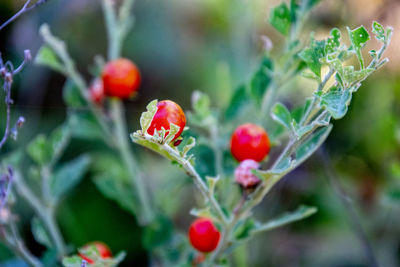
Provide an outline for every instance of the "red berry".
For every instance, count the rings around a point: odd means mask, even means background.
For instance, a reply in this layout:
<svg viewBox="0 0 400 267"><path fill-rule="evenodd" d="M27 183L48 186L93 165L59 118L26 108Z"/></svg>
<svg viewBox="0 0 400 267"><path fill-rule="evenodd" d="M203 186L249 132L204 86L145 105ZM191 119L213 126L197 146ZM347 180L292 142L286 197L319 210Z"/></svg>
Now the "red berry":
<svg viewBox="0 0 400 267"><path fill-rule="evenodd" d="M258 162L262 161L268 154L270 150L270 142L267 134L264 129L257 125L248 123L239 126L234 132L231 138L231 153L238 161L242 161L246 159L252 159Z"/></svg>
<svg viewBox="0 0 400 267"><path fill-rule="evenodd" d="M183 131L186 124L186 118L184 113L180 106L174 102L169 100L162 100L157 105L157 111L154 116L152 121L147 131L149 135L154 135L154 130L159 131L163 128L168 131L170 128L170 122L180 127L180 129L174 136L173 140L177 139Z"/></svg>
<svg viewBox="0 0 400 267"><path fill-rule="evenodd" d="M91 85L89 89L90 98L93 103L97 104L101 104L104 100L105 95L104 92L104 88L102 80L98 79L95 79Z"/></svg>
<svg viewBox="0 0 400 267"><path fill-rule="evenodd" d="M253 168L254 169L258 169L259 167L259 163L253 160L249 159L241 162L237 168L236 168L234 173L235 177L235 181L242 186L242 187L247 189L252 188L258 185L261 181L257 176L252 173Z"/></svg>
<svg viewBox="0 0 400 267"><path fill-rule="evenodd" d="M120 58L122 59L117 59L106 64L103 70L102 74L102 78L104 86L105 93L107 96L120 98L123 99L133 96L136 91L138 91L141 82L141 78L139 70L133 62L128 59Z"/></svg>
<svg viewBox="0 0 400 267"><path fill-rule="evenodd" d="M189 239L193 247L199 251L206 253L215 250L218 245L220 238L220 233L217 228L210 219L206 218L199 218L194 221L191 225L189 229Z"/></svg>
<svg viewBox="0 0 400 267"><path fill-rule="evenodd" d="M90 247L91 246L95 246L98 251L101 258L103 259L107 259L112 257L112 254L108 246L102 242L96 241L95 242L89 243L84 246L84 248ZM79 254L80 257L85 260L90 264L93 264L94 262L95 261L82 254Z"/></svg>

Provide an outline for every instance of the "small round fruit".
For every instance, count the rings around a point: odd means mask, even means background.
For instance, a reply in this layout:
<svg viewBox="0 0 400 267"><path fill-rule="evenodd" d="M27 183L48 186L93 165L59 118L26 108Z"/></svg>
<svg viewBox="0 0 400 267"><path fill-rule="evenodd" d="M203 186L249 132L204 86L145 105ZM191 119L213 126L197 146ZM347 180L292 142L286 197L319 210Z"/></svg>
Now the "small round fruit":
<svg viewBox="0 0 400 267"><path fill-rule="evenodd" d="M98 250L99 254L102 259L107 259L112 257L112 254L108 246L105 244L101 242L97 241L86 244L83 248L87 248L93 246ZM87 261L89 264L93 264L94 262L95 261L89 258L86 255L80 254L79 255L82 259Z"/></svg>
<svg viewBox="0 0 400 267"><path fill-rule="evenodd" d="M218 245L221 235L217 228L210 219L206 218L199 218L194 221L191 225L189 229L189 238L190 242L194 248L201 252L207 253L215 250Z"/></svg>
<svg viewBox="0 0 400 267"><path fill-rule="evenodd" d="M262 161L268 154L270 150L270 142L267 134L264 129L257 125L249 123L245 123L247 124L240 125L234 132L231 138L231 153L239 162L248 159L252 159L258 162Z"/></svg>
<svg viewBox="0 0 400 267"><path fill-rule="evenodd" d="M134 95L138 90L141 82L141 78L139 70L133 62L128 59L122 58L110 62L105 65L103 69L102 75L102 79L104 86L105 93L107 96L120 98L125 99L130 97Z"/></svg>
<svg viewBox="0 0 400 267"><path fill-rule="evenodd" d="M170 123L174 124L180 127L179 131L175 135L172 141L176 140L180 136L183 131L186 124L186 118L184 113L180 106L174 102L170 100L164 100L157 103L157 110L149 127L147 131L149 135L154 135L155 130L159 132L163 128L168 132L170 128Z"/></svg>
<svg viewBox="0 0 400 267"><path fill-rule="evenodd" d="M248 159L241 162L234 172L235 180L242 188L248 189L256 187L261 181L257 176L252 173L253 168L254 169L258 169L259 167L259 163L251 159Z"/></svg>
<svg viewBox="0 0 400 267"><path fill-rule="evenodd" d="M95 79L91 85L89 89L89 95L92 102L99 105L103 103L105 96L103 83L101 79Z"/></svg>

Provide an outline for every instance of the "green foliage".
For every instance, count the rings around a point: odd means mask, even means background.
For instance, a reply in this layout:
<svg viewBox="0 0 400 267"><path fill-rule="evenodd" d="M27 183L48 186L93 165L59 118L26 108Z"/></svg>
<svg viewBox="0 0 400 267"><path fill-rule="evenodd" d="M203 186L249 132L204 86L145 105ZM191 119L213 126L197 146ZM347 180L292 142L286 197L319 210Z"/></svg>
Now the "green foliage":
<svg viewBox="0 0 400 267"><path fill-rule="evenodd" d="M69 162L65 163L54 171L54 177L51 183L51 190L54 198L58 199L69 190L70 190L80 182L87 170L91 161L89 155L82 155Z"/></svg>
<svg viewBox="0 0 400 267"><path fill-rule="evenodd" d="M35 63L39 65L45 66L58 72L64 73L62 72L66 71L64 70L64 66L62 64L59 60L57 56L51 48L46 45L45 45L40 48L40 49L35 59Z"/></svg>
<svg viewBox="0 0 400 267"><path fill-rule="evenodd" d="M272 9L271 12L269 19L270 24L278 31L282 34L284 35L288 35L290 30L291 24L291 16L290 11L286 3L283 3L278 6Z"/></svg>
<svg viewBox="0 0 400 267"><path fill-rule="evenodd" d="M267 89L270 84L272 79L271 74L273 70L273 67L271 59L266 56L264 56L259 68L255 73L252 78L250 82L250 96L252 97L256 104L260 106L264 95L267 90Z"/></svg>
<svg viewBox="0 0 400 267"><path fill-rule="evenodd" d="M45 228L38 218L36 217L34 217L31 223L32 233L36 241L44 246L49 249L53 247L54 247L53 243L47 233Z"/></svg>

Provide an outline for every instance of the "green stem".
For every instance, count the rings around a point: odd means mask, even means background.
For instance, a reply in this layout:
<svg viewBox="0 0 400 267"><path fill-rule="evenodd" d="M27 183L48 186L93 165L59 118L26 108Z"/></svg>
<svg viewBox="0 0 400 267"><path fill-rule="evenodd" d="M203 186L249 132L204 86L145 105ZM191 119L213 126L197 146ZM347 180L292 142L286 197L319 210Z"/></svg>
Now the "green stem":
<svg viewBox="0 0 400 267"><path fill-rule="evenodd" d="M53 240L58 252L59 256L62 257L66 254L66 247L62 236L55 221L54 216L54 206L49 206L44 205L38 197L32 192L30 188L25 182L17 171L14 176L14 181L18 192L27 202L35 211L45 225L47 230L48 230L50 235Z"/></svg>
<svg viewBox="0 0 400 267"><path fill-rule="evenodd" d="M5 229L0 227L0 234L3 238L2 239L6 245L8 247L13 251L30 266L33 267L44 267L40 260L33 255L26 247L19 234L16 226L12 218L9 223L11 229L12 235L11 237L8 233L7 233Z"/></svg>
<svg viewBox="0 0 400 267"><path fill-rule="evenodd" d="M139 172L139 168L136 160L133 154L129 148L130 145L125 122L125 118L121 102L119 99L111 99L111 114L115 127L115 138L118 150L123 160L124 164L128 170L134 186L134 190L137 191L138 196L142 209L140 221L141 224L147 224L154 219L154 214L149 196L148 189L147 189Z"/></svg>

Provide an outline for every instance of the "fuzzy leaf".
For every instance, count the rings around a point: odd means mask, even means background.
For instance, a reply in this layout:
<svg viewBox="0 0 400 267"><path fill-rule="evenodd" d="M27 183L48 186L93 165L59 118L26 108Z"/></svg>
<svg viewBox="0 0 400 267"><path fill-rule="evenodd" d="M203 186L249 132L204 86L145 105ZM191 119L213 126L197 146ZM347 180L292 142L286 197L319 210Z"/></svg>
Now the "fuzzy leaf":
<svg viewBox="0 0 400 267"><path fill-rule="evenodd" d="M43 134L40 134L28 145L27 150L28 153L31 158L39 165L43 165L47 163L51 160L51 154L46 138Z"/></svg>
<svg viewBox="0 0 400 267"><path fill-rule="evenodd" d="M53 178L51 184L51 190L54 197L56 200L79 183L84 176L89 166L90 162L90 157L87 155L83 155L79 157L62 165L62 166L55 170Z"/></svg>
<svg viewBox="0 0 400 267"><path fill-rule="evenodd" d="M282 3L282 4L272 9L270 14L269 23L278 31L282 34L284 35L288 35L290 30L291 24L291 16L290 11L286 3Z"/></svg>
<svg viewBox="0 0 400 267"><path fill-rule="evenodd" d="M339 119L343 117L346 113L352 96L349 90L343 90L336 87L334 87L326 93L322 94L320 98L321 103L320 104L327 109L334 119Z"/></svg>
<svg viewBox="0 0 400 267"><path fill-rule="evenodd" d="M306 63L310 70L314 73L320 78L321 76L321 70L322 64L319 60L325 57L325 40L319 41L312 39L310 47L309 47L305 49L301 52L299 53L299 57Z"/></svg>
<svg viewBox="0 0 400 267"><path fill-rule="evenodd" d="M377 40L384 42L386 39L385 31L384 27L380 24L378 22L374 21L372 25L372 32L377 36L375 36Z"/></svg>
<svg viewBox="0 0 400 267"><path fill-rule="evenodd" d="M214 193L215 187L219 180L220 179L219 176L215 177L206 176L206 181L209 189L212 195Z"/></svg>
<svg viewBox="0 0 400 267"><path fill-rule="evenodd" d="M265 93L271 81L270 72L272 69L272 62L269 58L265 56L262 61L261 65L252 78L251 82L250 83L250 96L253 98L257 105L261 105L262 100Z"/></svg>
<svg viewBox="0 0 400 267"><path fill-rule="evenodd" d="M235 92L234 92L230 102L227 108L226 109L225 116L227 120L228 120L232 119L236 117L240 111L242 111L245 106L248 105L249 101L249 97L245 86L240 86L242 87L237 88Z"/></svg>
<svg viewBox="0 0 400 267"><path fill-rule="evenodd" d="M186 157L188 152L196 145L196 139L194 137L190 137L186 144L183 148L183 149L181 153L182 157Z"/></svg>
<svg viewBox="0 0 400 267"><path fill-rule="evenodd" d="M57 56L51 48L46 45L43 45L36 56L34 62L35 64L49 67L51 69L61 73L66 73L65 68L62 64Z"/></svg>
<svg viewBox="0 0 400 267"><path fill-rule="evenodd" d="M212 213L211 215L210 207L205 207L207 208L200 209L196 208L192 208L190 211L190 214L193 216L203 218L213 218Z"/></svg>
<svg viewBox="0 0 400 267"><path fill-rule="evenodd" d="M140 122L141 128L143 133L146 133L151 123L154 116L157 111L157 107L158 101L156 100L152 100L147 106L147 111L142 113L140 120Z"/></svg>
<svg viewBox="0 0 400 267"><path fill-rule="evenodd" d="M210 99L208 95L199 91L195 91L192 95L192 106L195 113L200 119L204 119L210 115L211 115L210 108Z"/></svg>
<svg viewBox="0 0 400 267"><path fill-rule="evenodd" d="M255 229L256 232L267 231L286 225L290 223L304 219L316 213L317 212L317 208L315 207L311 207L302 205L294 211L292 212L288 212L280 216L279 217L268 222L260 225Z"/></svg>
<svg viewBox="0 0 400 267"><path fill-rule="evenodd" d="M288 109L284 105L280 103L276 103L273 107L271 111L271 116L273 120L274 120L285 127L289 130L293 129L291 125L292 119L291 115Z"/></svg>
<svg viewBox="0 0 400 267"><path fill-rule="evenodd" d="M32 220L31 225L32 229L32 233L36 241L47 248L52 248L53 246L52 242L47 233L43 225L38 218L34 217Z"/></svg>
<svg viewBox="0 0 400 267"><path fill-rule="evenodd" d="M65 104L66 104L70 107L78 108L86 106L86 102L83 98L76 84L70 79L68 79L65 83L62 91L63 93L63 97Z"/></svg>
<svg viewBox="0 0 400 267"><path fill-rule="evenodd" d="M361 69L364 69L364 61L361 53L361 49L368 40L370 40L370 36L368 32L363 25L353 30L351 30L347 26L347 28L352 46L355 51L360 64Z"/></svg>

